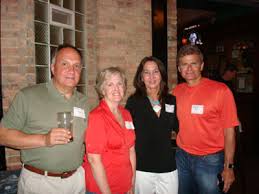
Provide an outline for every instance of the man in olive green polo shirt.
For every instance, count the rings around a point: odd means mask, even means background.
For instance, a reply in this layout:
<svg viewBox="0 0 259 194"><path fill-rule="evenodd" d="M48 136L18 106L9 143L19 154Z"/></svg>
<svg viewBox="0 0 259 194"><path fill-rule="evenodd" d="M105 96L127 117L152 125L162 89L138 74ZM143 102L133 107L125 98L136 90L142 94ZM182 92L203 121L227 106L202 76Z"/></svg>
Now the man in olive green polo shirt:
<svg viewBox="0 0 259 194"><path fill-rule="evenodd" d="M22 89L15 97L8 111L5 115L1 122L0 135L0 144L13 148L21 150L21 158L23 165L18 185L18 194L28 194L32 193L43 194L72 194L85 193L84 171L81 166L85 150L84 143L84 135L86 127L87 112L86 97L75 89L79 81L82 68L82 57L80 51L76 48L70 45L60 45L57 49L52 61L51 69L53 78L50 82L36 85ZM72 112L73 118L73 134L67 129L57 127L57 112L65 112ZM73 135L73 141L70 140Z"/></svg>

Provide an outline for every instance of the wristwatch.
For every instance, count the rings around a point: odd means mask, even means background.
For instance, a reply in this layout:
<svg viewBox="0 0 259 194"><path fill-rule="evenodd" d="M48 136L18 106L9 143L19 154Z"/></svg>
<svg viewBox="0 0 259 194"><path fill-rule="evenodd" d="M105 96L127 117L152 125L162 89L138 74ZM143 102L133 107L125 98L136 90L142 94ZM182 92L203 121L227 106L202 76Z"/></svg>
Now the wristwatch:
<svg viewBox="0 0 259 194"><path fill-rule="evenodd" d="M230 164L232 163L229 164L224 166L230 169L234 169L234 164Z"/></svg>

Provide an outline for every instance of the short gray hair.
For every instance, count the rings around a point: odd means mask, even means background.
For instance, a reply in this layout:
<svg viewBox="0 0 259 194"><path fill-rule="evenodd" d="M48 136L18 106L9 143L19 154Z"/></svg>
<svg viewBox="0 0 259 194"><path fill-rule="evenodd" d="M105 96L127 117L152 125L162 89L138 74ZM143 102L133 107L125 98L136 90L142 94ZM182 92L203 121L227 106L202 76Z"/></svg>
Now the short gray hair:
<svg viewBox="0 0 259 194"><path fill-rule="evenodd" d="M180 48L177 55L177 64L179 65L180 58L181 58L188 55L198 55L200 59L201 62L203 62L203 54L199 48L198 46L194 45L193 45L187 44L189 45L185 45Z"/></svg>
<svg viewBox="0 0 259 194"><path fill-rule="evenodd" d="M82 63L82 55L81 51L74 46L70 44L66 43L65 44L61 44L56 48L52 54L52 57L51 64L55 64L57 55L58 55L59 51L65 48L69 48L73 49L77 52L80 57Z"/></svg>

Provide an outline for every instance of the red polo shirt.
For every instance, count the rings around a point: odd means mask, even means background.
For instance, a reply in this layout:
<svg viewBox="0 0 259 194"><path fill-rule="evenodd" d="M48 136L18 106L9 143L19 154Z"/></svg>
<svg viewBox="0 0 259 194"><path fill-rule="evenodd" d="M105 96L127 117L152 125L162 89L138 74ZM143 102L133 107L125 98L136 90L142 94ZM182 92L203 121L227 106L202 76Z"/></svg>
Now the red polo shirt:
<svg viewBox="0 0 259 194"><path fill-rule="evenodd" d="M235 102L232 94L228 87L225 84L204 78L203 77L199 84L191 87L184 83L177 85L173 92L176 97L177 107L177 114L179 121L179 132L177 136L177 145L184 150L189 153L197 155L205 155L214 153L224 149L224 129L236 126L239 124Z"/></svg>
<svg viewBox="0 0 259 194"><path fill-rule="evenodd" d="M100 154L102 158L103 163L108 181L112 193L120 193L127 192L131 188L132 184L132 167L130 162L129 153L129 149L134 145L135 141L135 136L134 129L131 116L129 112L120 105L119 108L125 123L125 127L121 127L117 121L104 100L102 100L99 105L95 109L90 112L88 119L88 127L86 131L86 152L94 154ZM85 156L85 161L84 166L86 173L86 187L88 191L93 192L100 193L100 191L93 176L90 165Z"/></svg>

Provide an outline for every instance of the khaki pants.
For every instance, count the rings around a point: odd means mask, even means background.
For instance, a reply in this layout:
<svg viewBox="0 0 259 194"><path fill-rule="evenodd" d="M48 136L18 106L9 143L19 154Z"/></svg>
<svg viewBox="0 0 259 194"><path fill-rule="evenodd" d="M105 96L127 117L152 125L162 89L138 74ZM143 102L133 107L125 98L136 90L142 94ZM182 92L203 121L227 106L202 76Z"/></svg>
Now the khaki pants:
<svg viewBox="0 0 259 194"><path fill-rule="evenodd" d="M84 169L80 166L75 173L71 176L63 179L58 177L53 177L41 175L38 174L30 171L24 168L22 168L22 169L18 184L18 194L85 194L85 178Z"/></svg>

